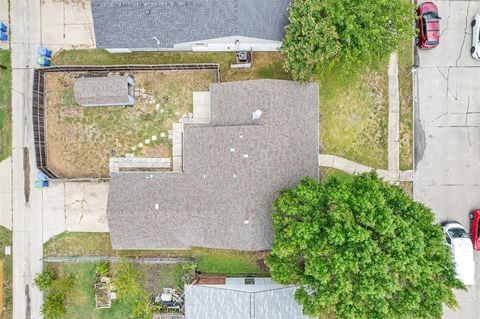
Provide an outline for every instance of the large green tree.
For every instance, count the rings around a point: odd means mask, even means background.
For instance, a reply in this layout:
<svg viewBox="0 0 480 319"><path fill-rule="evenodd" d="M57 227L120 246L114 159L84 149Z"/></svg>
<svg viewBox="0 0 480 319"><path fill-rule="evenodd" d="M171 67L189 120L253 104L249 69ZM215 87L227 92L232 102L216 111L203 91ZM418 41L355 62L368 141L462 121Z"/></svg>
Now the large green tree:
<svg viewBox="0 0 480 319"><path fill-rule="evenodd" d="M286 28L286 33L283 41L282 50L286 56L285 68L292 73L294 79L301 81L308 81L320 69L329 69L341 63L344 70L360 70L359 66L366 66L375 67L379 61L384 61L391 52L395 51L403 39L413 35L413 8L409 0L296 0L289 9L289 17L290 23Z"/></svg>
<svg viewBox="0 0 480 319"><path fill-rule="evenodd" d="M308 178L292 189L285 189L274 203L273 226L275 234L273 248L266 261L274 280L284 284L296 284L300 286L296 293L296 298L306 314L319 316L323 318L382 319L409 318L441 318L443 304L455 308L456 302L452 288L463 288L461 282L455 278L455 271L450 252L443 242L443 233L439 225L435 224L433 215L430 209L406 196L400 188L383 182L375 173L340 179L334 176L321 183Z"/></svg>

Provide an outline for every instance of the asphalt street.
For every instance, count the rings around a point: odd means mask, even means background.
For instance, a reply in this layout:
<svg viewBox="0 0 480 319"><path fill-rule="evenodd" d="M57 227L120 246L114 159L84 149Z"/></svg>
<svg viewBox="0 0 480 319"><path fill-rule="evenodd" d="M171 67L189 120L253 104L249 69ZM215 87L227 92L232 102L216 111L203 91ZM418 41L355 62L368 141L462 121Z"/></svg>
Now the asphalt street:
<svg viewBox="0 0 480 319"><path fill-rule="evenodd" d="M436 1L441 18L440 46L432 50L416 50L416 68L414 73L415 139L414 197L433 209L438 221L455 220L463 224L468 232L469 226L468 213L471 209L480 207L480 62L473 59L470 54L471 40L471 21L474 15L480 11L480 1ZM480 319L480 252L475 251L476 275L475 284L466 291L456 291L459 308L455 310L444 308L444 318Z"/></svg>

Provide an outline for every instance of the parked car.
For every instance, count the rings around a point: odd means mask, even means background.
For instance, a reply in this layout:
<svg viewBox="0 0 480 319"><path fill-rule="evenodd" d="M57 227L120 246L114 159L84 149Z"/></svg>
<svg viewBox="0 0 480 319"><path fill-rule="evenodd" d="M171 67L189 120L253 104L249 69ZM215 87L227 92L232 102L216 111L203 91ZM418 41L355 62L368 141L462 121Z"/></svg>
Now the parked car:
<svg viewBox="0 0 480 319"><path fill-rule="evenodd" d="M416 25L419 33L416 42L417 46L423 49L431 49L437 47L439 43L440 18L438 14L438 10L436 5L431 2L424 2L418 6L416 11L417 15Z"/></svg>
<svg viewBox="0 0 480 319"><path fill-rule="evenodd" d="M441 224L445 235L445 243L451 250L456 269L458 279L465 285L473 285L474 283L475 267L473 255L473 247L470 239L463 226L457 222L453 221L448 221Z"/></svg>
<svg viewBox="0 0 480 319"><path fill-rule="evenodd" d="M470 224L470 236L473 244L473 248L477 250L480 250L480 210L478 209L474 209L476 210L472 210L469 214Z"/></svg>
<svg viewBox="0 0 480 319"><path fill-rule="evenodd" d="M478 12L474 17L471 23L472 29L472 46L470 52L473 58L477 60L480 60L480 12Z"/></svg>

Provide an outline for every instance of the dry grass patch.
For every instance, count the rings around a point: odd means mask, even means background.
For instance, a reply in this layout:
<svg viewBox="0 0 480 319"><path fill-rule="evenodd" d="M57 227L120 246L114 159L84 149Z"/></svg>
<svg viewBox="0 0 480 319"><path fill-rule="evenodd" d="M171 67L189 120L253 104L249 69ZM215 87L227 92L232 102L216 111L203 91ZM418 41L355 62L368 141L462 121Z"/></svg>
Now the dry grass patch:
<svg viewBox="0 0 480 319"><path fill-rule="evenodd" d="M75 79L86 74L78 73L49 73L46 77L47 131L48 166L61 177L103 177L108 176L109 157L114 156L120 157L132 152L139 157L171 157L171 145L169 140L160 137L162 131L167 136L172 124L188 113L192 111L192 92L208 90L208 85L214 81L215 74L211 71L177 71L162 72L129 73L135 77L136 104L132 107L81 107L76 103L73 93L73 86ZM151 139L152 135L157 135L157 140L141 148L137 147L135 151L131 149L146 139Z"/></svg>
<svg viewBox="0 0 480 319"><path fill-rule="evenodd" d="M408 41L402 45L398 53L398 69L399 85L400 107L400 129L399 133L400 147L400 169L404 170L413 169L413 86L412 82L413 48L411 39L407 39Z"/></svg>

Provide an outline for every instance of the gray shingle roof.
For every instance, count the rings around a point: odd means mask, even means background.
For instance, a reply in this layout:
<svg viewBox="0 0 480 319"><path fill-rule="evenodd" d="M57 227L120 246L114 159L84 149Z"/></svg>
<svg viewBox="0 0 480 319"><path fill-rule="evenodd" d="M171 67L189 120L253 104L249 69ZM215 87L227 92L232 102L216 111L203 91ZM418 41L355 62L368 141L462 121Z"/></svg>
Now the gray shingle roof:
<svg viewBox="0 0 480 319"><path fill-rule="evenodd" d="M160 48L170 48L177 43L189 42L231 36L241 36L280 41L284 34L284 28L288 23L288 5L292 0L147 0L141 1L129 0L92 0L92 10L97 48L157 48L156 36L160 42Z"/></svg>
<svg viewBox="0 0 480 319"><path fill-rule="evenodd" d="M109 76L107 77L95 77L79 78L75 80L73 91L74 91L74 97L79 104L83 106L119 106L134 105L134 97L128 95L128 83L134 84L134 80L129 76Z"/></svg>
<svg viewBox="0 0 480 319"><path fill-rule="evenodd" d="M294 295L297 288L294 286L286 286L270 283L256 285L194 285L186 286L185 293L185 319L273 319L304 319L309 317L303 315L302 308L294 299Z"/></svg>
<svg viewBox="0 0 480 319"><path fill-rule="evenodd" d="M301 85L292 81L258 80L214 84L210 84L211 100L211 123L204 125L186 123L184 127L183 154L184 171L180 173L171 172L139 173L135 172L113 173L111 179L107 213L113 248L118 249L186 249L193 246L245 250L270 250L272 241L271 218L271 203L282 188L294 186L306 175L318 180L319 123L318 84ZM252 119L252 112L259 109L264 113L256 124ZM160 209L154 209L157 202ZM245 219L250 221L247 225Z"/></svg>

